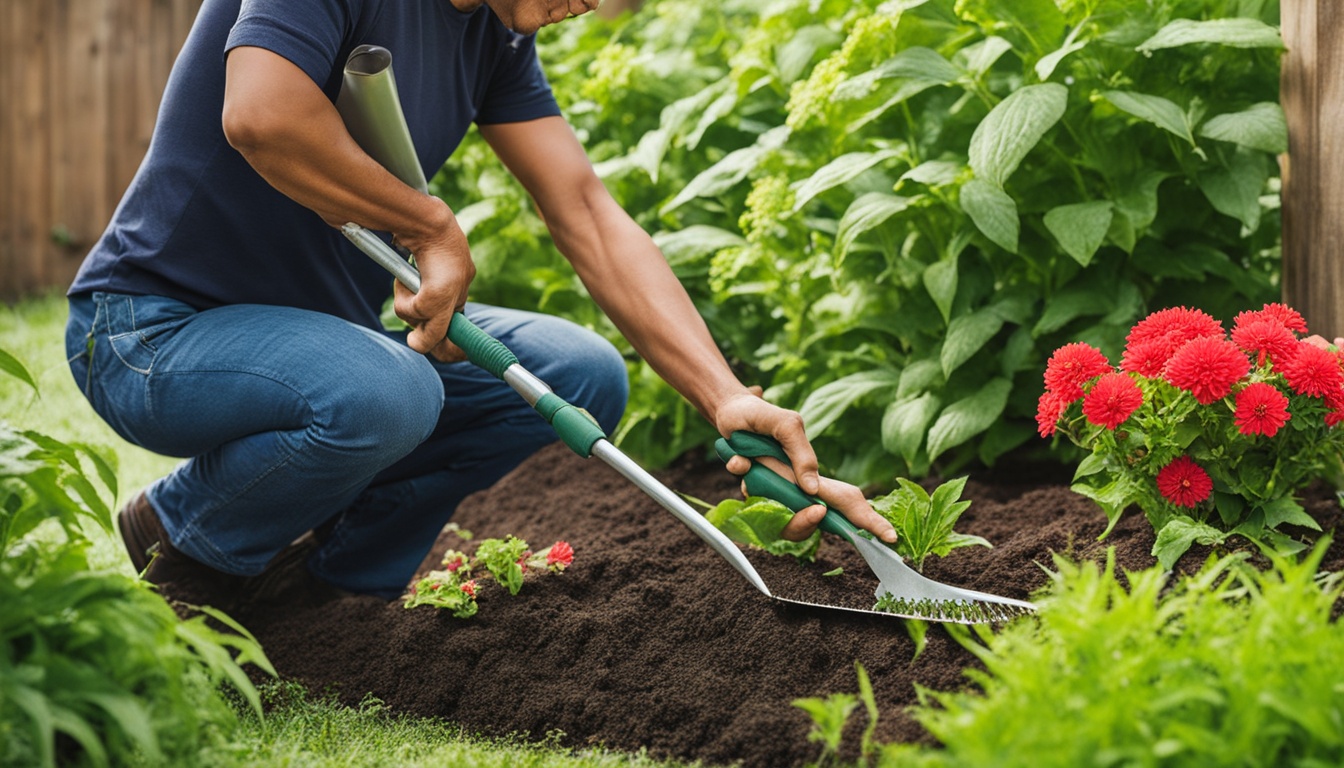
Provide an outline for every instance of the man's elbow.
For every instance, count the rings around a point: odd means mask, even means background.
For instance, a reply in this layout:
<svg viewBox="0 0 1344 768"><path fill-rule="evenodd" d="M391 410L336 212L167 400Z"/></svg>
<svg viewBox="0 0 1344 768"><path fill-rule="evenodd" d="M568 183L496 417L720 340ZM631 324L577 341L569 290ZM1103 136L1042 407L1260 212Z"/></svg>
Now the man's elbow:
<svg viewBox="0 0 1344 768"><path fill-rule="evenodd" d="M255 103L232 101L226 100L222 114L222 128L227 141L235 149L245 156L251 155L275 143L277 136L277 128L264 107Z"/></svg>

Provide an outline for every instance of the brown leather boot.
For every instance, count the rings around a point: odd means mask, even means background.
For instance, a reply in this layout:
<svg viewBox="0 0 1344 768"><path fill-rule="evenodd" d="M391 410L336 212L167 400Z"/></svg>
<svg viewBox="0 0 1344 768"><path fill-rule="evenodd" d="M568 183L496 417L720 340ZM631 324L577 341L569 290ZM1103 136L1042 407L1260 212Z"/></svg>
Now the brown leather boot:
<svg viewBox="0 0 1344 768"><path fill-rule="evenodd" d="M247 578L222 572L200 563L173 547L156 512L142 491L120 511L118 522L122 538L133 565L146 581L158 586L164 597L182 602L208 605L229 612L239 599L245 597Z"/></svg>
<svg viewBox="0 0 1344 768"><path fill-rule="evenodd" d="M283 604L297 609L317 606L351 594L326 583L311 574L306 565L307 557L318 544L312 534L306 534L278 554L260 575L249 577L227 574L200 563L172 546L156 512L142 491L122 509L118 518L122 538L133 565L145 580L158 586L165 598L183 603L212 606L231 614L249 606Z"/></svg>

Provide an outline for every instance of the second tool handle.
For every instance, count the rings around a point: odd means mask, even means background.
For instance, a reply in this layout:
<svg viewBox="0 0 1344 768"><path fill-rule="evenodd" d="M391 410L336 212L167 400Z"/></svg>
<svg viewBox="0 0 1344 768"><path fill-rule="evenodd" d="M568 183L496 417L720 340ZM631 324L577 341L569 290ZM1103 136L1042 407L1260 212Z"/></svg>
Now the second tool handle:
<svg viewBox="0 0 1344 768"><path fill-rule="evenodd" d="M720 438L716 443L716 449L721 459L726 462L734 456L741 456L752 459L752 465L743 478L748 495L765 497L780 502L794 512L819 504L828 508L819 526L822 530L850 539L861 534L859 530L839 513L832 509L823 501L804 492L800 487L754 459L766 456L776 459L787 465L792 465L782 446L774 438L744 431L735 431L726 439Z"/></svg>

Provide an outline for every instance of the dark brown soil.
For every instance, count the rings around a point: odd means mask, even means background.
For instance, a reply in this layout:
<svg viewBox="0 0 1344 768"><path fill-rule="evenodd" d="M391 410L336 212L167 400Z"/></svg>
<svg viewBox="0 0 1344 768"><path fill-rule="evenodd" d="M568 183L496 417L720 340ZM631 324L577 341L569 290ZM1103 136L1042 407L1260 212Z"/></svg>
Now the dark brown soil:
<svg viewBox="0 0 1344 768"><path fill-rule="evenodd" d="M938 627L930 630L920 657L901 620L884 616L792 606L763 597L690 531L604 464L575 457L558 444L541 452L491 489L467 499L454 521L483 538L514 534L541 548L560 538L575 546L575 563L565 574L531 576L517 597L490 582L481 592L479 615L462 621L428 607L409 610L373 599L346 599L312 611L293 611L247 618L280 674L353 703L371 693L397 712L444 718L488 735L524 734L537 740L562 731L561 744L647 751L658 756L753 767L799 765L816 759L820 746L806 739L811 720L790 702L797 698L857 691L854 662L861 662L871 677L880 714L876 737L880 742L931 742L931 738L905 710L916 701L915 684L946 691L968 685L962 671L976 660ZM973 502L957 529L988 538L995 547L962 549L926 564L926 575L946 583L1022 599L1044 586L1055 552L1077 559L1100 559L1114 546L1119 567L1132 570L1152 566L1153 531L1139 513L1127 515L1103 542L1104 516L1092 502L1069 491L1065 477L1000 470L973 476L963 496ZM875 582L852 548L827 537L813 566L752 552L748 555L774 592L809 601L870 605ZM737 482L715 462L689 456L657 476L674 490L711 502L737 496ZM1307 508L1329 531L1340 522L1340 508L1332 493L1322 488L1309 495ZM851 755L866 719L860 707L846 734ZM433 567L446 546L472 547L445 534L425 564ZM1344 568L1344 543L1337 543L1327 557L1327 568ZM1181 569L1196 568L1209 551L1197 548L1181 561ZM841 576L822 576L839 566Z"/></svg>

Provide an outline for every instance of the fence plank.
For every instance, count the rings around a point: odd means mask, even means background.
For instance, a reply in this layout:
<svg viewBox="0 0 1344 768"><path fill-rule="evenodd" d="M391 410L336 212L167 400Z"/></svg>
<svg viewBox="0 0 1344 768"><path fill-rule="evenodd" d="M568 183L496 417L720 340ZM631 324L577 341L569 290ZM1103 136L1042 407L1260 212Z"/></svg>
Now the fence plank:
<svg viewBox="0 0 1344 768"><path fill-rule="evenodd" d="M1344 135L1338 128L1344 121L1344 45L1338 33L1344 26L1344 7L1336 0L1284 0L1282 7L1282 30L1288 50L1282 71L1282 101L1288 120L1290 145L1283 175L1283 300L1302 311L1312 329L1330 338L1344 334L1344 265L1340 261L1344 244L1344 181Z"/></svg>
<svg viewBox="0 0 1344 768"><path fill-rule="evenodd" d="M48 227L51 202L49 164L51 142L49 136L50 112L47 100L50 76L46 63L53 32L51 28L51 8L49 3L24 1L8 4L4 76L9 82L8 100L3 110L3 147L10 156L4 203L5 253L0 254L1 271L16 292L29 293L44 287L41 277L43 260L48 251Z"/></svg>

